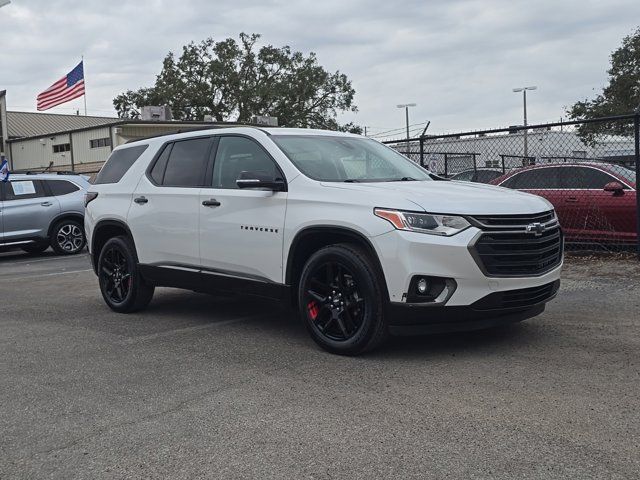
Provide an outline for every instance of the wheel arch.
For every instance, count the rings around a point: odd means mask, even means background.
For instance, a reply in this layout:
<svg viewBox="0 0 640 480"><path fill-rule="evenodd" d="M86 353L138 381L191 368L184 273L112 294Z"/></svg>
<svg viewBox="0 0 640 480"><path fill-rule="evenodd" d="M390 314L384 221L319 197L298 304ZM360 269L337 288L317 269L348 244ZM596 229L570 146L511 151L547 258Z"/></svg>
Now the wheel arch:
<svg viewBox="0 0 640 480"><path fill-rule="evenodd" d="M103 246L109 239L117 236L124 235L130 240L135 249L135 242L128 226L123 221L110 219L106 219L98 222L94 228L91 240L91 258L94 271L97 271L98 259Z"/></svg>
<svg viewBox="0 0 640 480"><path fill-rule="evenodd" d="M50 222L47 234L47 238L51 238L52 233L54 228L56 224L63 220L70 219L77 221L83 226L84 220L84 215L78 212L65 212L60 214L59 214Z"/></svg>
<svg viewBox="0 0 640 480"><path fill-rule="evenodd" d="M366 236L354 229L348 227L325 225L308 227L298 232L291 243L288 252L285 274L285 284L290 286L292 303L296 303L297 297L295 293L301 273L305 263L312 254L324 247L340 243L349 243L361 246L370 256L379 275L387 299L389 298L386 281L379 257L372 243Z"/></svg>

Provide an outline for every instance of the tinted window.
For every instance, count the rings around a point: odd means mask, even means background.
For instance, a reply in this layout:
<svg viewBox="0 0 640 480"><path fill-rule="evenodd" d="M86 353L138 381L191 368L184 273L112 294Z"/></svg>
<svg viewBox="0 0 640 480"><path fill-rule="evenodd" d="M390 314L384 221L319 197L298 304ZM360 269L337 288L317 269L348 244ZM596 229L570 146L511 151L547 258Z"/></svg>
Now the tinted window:
<svg viewBox="0 0 640 480"><path fill-rule="evenodd" d="M143 145L115 150L110 156L96 178L95 184L99 184L116 183L120 181L124 175L129 169L148 147L148 145Z"/></svg>
<svg viewBox="0 0 640 480"><path fill-rule="evenodd" d="M474 176L474 171L472 170L468 170L470 171L465 171L457 174L452 177L453 180L464 181L472 181Z"/></svg>
<svg viewBox="0 0 640 480"><path fill-rule="evenodd" d="M211 142L211 138L198 138L196 139L175 142L169 155L162 185L166 186L189 187L199 187L204 185L205 174L208 161L208 155Z"/></svg>
<svg viewBox="0 0 640 480"><path fill-rule="evenodd" d="M486 183L488 183L493 180L502 175L503 174L499 171L483 170L478 170L475 182Z"/></svg>
<svg viewBox="0 0 640 480"><path fill-rule="evenodd" d="M45 183L49 188L52 195L56 196L65 195L79 190L79 187L71 182L64 180L46 180Z"/></svg>
<svg viewBox="0 0 640 480"><path fill-rule="evenodd" d="M6 196L6 200L14 200L45 197L46 195L40 180L14 180L7 183L5 188Z"/></svg>
<svg viewBox="0 0 640 480"><path fill-rule="evenodd" d="M255 142L246 138L240 137L222 137L219 142L213 170L213 188L219 188L234 189L238 188L236 182L242 172L247 171L261 173L272 178L283 178L274 162L260 146Z"/></svg>
<svg viewBox="0 0 640 480"><path fill-rule="evenodd" d="M606 184L613 181L618 181L617 179L602 171L593 168L583 167L566 167L562 169L562 183L565 188L572 189L603 189Z"/></svg>
<svg viewBox="0 0 640 480"><path fill-rule="evenodd" d="M164 179L164 175L167 163L173 144L167 144L153 166L150 172L150 176L157 185L162 185Z"/></svg>
<svg viewBox="0 0 640 480"><path fill-rule="evenodd" d="M559 175L560 167L553 167L549 168L539 168L525 171L518 173L504 181L500 186L516 189L556 189L560 188L560 179Z"/></svg>

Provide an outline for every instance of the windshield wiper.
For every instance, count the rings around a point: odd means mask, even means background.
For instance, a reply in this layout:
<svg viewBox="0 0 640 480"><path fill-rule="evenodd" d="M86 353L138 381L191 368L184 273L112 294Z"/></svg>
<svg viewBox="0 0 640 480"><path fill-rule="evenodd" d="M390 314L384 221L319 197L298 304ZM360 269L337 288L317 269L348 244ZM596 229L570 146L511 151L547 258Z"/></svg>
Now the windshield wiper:
<svg viewBox="0 0 640 480"><path fill-rule="evenodd" d="M396 182L399 181L416 181L418 180L412 177L411 177L406 176L398 179L393 179L389 181L392 181Z"/></svg>
<svg viewBox="0 0 640 480"><path fill-rule="evenodd" d="M357 179L347 179L342 182L346 183L359 183L359 180Z"/></svg>

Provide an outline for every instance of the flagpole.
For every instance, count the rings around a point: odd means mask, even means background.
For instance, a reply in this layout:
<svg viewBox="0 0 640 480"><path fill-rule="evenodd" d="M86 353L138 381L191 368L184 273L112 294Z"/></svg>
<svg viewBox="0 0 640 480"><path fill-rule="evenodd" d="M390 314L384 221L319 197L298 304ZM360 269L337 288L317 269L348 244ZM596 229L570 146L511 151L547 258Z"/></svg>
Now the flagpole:
<svg viewBox="0 0 640 480"><path fill-rule="evenodd" d="M86 76L84 72L84 58L82 54L81 59L81 61L83 66L84 94L83 96L84 100L84 104L85 116L87 116L87 109L86 90Z"/></svg>

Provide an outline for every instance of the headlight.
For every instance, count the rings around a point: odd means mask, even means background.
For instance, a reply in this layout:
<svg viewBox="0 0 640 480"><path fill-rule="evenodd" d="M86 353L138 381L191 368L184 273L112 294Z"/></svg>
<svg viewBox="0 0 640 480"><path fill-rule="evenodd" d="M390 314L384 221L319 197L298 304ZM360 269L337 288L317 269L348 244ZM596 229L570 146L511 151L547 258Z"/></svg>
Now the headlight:
<svg viewBox="0 0 640 480"><path fill-rule="evenodd" d="M388 221L397 229L444 236L452 236L468 228L470 224L466 219L460 216L410 212L377 208L373 210L375 215Z"/></svg>

